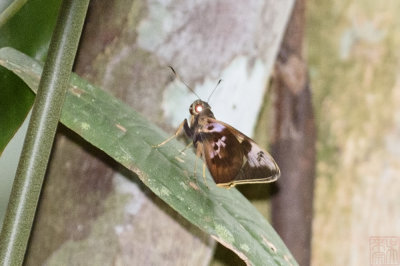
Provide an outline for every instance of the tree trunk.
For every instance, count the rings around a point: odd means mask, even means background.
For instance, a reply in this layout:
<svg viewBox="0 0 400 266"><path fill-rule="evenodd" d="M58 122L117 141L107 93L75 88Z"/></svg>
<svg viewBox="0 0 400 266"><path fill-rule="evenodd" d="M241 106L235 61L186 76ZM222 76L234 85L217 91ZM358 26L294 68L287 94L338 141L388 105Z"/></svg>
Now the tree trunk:
<svg viewBox="0 0 400 266"><path fill-rule="evenodd" d="M302 55L303 40L305 23L305 0L297 0L280 50L276 68L276 78L273 82L274 88L277 93L276 106L276 130L273 145L273 154L281 168L282 175L277 184L277 190L272 199L272 217L273 225L300 265L310 265L312 216L313 210L313 198L316 154L315 147L316 138L314 117L312 105L311 92L306 63Z"/></svg>
<svg viewBox="0 0 400 266"><path fill-rule="evenodd" d="M363 1L352 0L348 1L309 1L307 8L309 29L307 36L309 65L312 70L312 80L314 91L315 112L318 118L318 162L314 209L312 265L343 265L356 266L360 265L399 264L390 253L390 248L395 247L399 255L400 218L400 202L399 198L400 186L400 94L399 49L400 43L398 11L400 7L400 1ZM390 237L395 237L390 245ZM376 241L379 236L381 241Z"/></svg>

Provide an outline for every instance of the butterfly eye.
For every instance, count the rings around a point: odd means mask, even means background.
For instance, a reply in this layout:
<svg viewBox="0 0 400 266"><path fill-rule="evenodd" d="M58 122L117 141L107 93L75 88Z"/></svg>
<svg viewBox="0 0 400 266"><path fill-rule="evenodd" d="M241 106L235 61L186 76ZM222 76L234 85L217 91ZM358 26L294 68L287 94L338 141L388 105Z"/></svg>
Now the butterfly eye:
<svg viewBox="0 0 400 266"><path fill-rule="evenodd" d="M202 112L203 108L203 105L199 104L195 106L195 111L198 113Z"/></svg>

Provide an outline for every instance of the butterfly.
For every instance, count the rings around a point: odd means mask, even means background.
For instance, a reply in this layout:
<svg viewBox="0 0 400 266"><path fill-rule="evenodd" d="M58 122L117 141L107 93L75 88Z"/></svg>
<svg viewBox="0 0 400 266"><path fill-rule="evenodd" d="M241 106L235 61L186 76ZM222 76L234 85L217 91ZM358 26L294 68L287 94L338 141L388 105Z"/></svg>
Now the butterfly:
<svg viewBox="0 0 400 266"><path fill-rule="evenodd" d="M225 188L231 188L238 184L257 183L267 183L276 181L280 175L280 170L277 164L270 154L258 146L252 139L226 123L216 120L209 104L201 99L197 99L190 106L189 111L191 115L189 124L185 118L173 136L153 147L160 147L178 135L184 130L185 134L191 139L196 151L197 157L202 157L210 172L217 186ZM205 170L203 165L203 177L205 181ZM176 74L172 67L169 68Z"/></svg>

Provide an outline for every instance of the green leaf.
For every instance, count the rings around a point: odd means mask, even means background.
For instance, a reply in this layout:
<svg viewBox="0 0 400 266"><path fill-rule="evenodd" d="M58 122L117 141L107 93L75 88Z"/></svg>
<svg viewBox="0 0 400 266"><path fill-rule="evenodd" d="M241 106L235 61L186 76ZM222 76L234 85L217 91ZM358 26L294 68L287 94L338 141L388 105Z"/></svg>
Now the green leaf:
<svg viewBox="0 0 400 266"><path fill-rule="evenodd" d="M136 173L143 182L156 194L187 219L209 234L218 241L235 252L249 265L298 265L282 241L273 229L252 204L235 189L226 190L215 186L210 176L207 174L208 189L203 182L197 183L192 175L196 158L192 151L183 156L178 153L184 146L177 141L173 141L160 148L156 149L151 146L159 143L167 137L165 133L129 107L107 93L95 87L77 75L73 75L70 84L63 110L61 122L130 170ZM35 91L41 74L41 64L25 55L11 48L2 48L0 52L0 64L17 74Z"/></svg>
<svg viewBox="0 0 400 266"><path fill-rule="evenodd" d="M11 46L37 59L42 60L45 58L55 22L59 6L61 2L60 0L52 1L39 0L35 1L29 1L10 19L0 28L0 47ZM34 95L24 83L16 76L5 69L0 68L0 155L7 144L21 125L33 103ZM2 3L3 8L9 5L13 1L5 1L9 3Z"/></svg>

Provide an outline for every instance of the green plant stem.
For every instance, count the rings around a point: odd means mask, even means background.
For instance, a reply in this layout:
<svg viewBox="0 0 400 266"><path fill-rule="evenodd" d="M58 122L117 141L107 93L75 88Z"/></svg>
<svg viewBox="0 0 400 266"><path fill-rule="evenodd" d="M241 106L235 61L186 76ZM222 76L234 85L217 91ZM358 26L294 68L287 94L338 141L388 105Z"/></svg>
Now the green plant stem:
<svg viewBox="0 0 400 266"><path fill-rule="evenodd" d="M21 265L23 261L42 185L57 126L60 116L77 48L88 6L89 0L64 0L61 6L58 20L53 34L39 87L20 160L0 238L0 265Z"/></svg>
<svg viewBox="0 0 400 266"><path fill-rule="evenodd" d="M0 28L23 7L28 0L16 0L10 4L0 15Z"/></svg>

